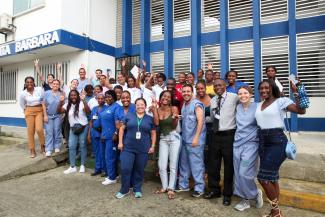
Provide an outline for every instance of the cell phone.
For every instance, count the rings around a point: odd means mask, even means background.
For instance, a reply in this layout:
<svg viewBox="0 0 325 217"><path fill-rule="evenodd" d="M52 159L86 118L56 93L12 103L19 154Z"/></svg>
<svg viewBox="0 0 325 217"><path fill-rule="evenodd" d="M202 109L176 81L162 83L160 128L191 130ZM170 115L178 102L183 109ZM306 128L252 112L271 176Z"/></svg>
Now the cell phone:
<svg viewBox="0 0 325 217"><path fill-rule="evenodd" d="M291 82L294 82L292 83L296 85L298 82L298 80L297 80L295 75L294 74L290 74L289 79Z"/></svg>

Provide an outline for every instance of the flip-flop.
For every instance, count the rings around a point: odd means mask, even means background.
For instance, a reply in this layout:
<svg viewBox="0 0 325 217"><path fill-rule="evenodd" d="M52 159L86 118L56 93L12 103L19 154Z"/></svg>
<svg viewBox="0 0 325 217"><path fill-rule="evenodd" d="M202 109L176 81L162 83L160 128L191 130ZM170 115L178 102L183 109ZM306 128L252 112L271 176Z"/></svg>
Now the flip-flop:
<svg viewBox="0 0 325 217"><path fill-rule="evenodd" d="M167 190L161 189L159 190L158 190L154 193L157 194L162 194L167 193Z"/></svg>
<svg viewBox="0 0 325 217"><path fill-rule="evenodd" d="M173 200L171 199L175 199L175 195L174 191L170 191L172 190L168 191L167 196L168 194L168 199Z"/></svg>

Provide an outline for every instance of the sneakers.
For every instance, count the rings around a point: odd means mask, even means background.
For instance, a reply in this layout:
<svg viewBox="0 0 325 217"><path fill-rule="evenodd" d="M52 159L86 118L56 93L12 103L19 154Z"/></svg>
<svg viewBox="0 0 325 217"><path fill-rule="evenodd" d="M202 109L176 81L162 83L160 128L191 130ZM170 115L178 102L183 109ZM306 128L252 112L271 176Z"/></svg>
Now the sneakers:
<svg viewBox="0 0 325 217"><path fill-rule="evenodd" d="M105 178L105 180L101 183L104 185L108 185L113 184L117 182L115 178L115 180L110 180L109 178Z"/></svg>
<svg viewBox="0 0 325 217"><path fill-rule="evenodd" d="M179 187L175 189L175 192L187 192L191 189L187 188L184 189Z"/></svg>
<svg viewBox="0 0 325 217"><path fill-rule="evenodd" d="M256 200L256 208L262 208L263 206L263 194L261 189L258 189L258 192Z"/></svg>
<svg viewBox="0 0 325 217"><path fill-rule="evenodd" d="M234 207L234 208L239 211L243 211L250 208L250 205L249 200L243 199Z"/></svg>
<svg viewBox="0 0 325 217"><path fill-rule="evenodd" d="M47 151L45 154L46 157L51 157L51 151Z"/></svg>
<svg viewBox="0 0 325 217"><path fill-rule="evenodd" d="M140 192L134 192L134 197L137 198L142 198L142 193Z"/></svg>
<svg viewBox="0 0 325 217"><path fill-rule="evenodd" d="M83 165L81 165L79 171L79 173L85 173L85 166Z"/></svg>
<svg viewBox="0 0 325 217"><path fill-rule="evenodd" d="M122 192L117 192L115 196L117 199L121 199L127 195L128 193L129 195L129 192L125 194L120 193Z"/></svg>
<svg viewBox="0 0 325 217"><path fill-rule="evenodd" d="M55 148L55 153L59 153L60 151L60 149L59 148Z"/></svg>
<svg viewBox="0 0 325 217"><path fill-rule="evenodd" d="M198 198L202 196L204 193L205 192L202 192L194 191L192 195L192 197Z"/></svg>
<svg viewBox="0 0 325 217"><path fill-rule="evenodd" d="M70 167L62 173L67 174L68 174L77 172L77 168L75 167Z"/></svg>

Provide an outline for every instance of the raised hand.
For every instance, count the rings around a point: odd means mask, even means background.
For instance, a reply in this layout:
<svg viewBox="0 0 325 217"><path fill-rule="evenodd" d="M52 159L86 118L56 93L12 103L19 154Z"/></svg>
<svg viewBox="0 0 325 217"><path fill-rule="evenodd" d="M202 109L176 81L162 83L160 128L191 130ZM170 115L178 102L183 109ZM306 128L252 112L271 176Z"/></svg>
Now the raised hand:
<svg viewBox="0 0 325 217"><path fill-rule="evenodd" d="M63 91L60 96L60 102L64 102L65 98L65 95Z"/></svg>
<svg viewBox="0 0 325 217"><path fill-rule="evenodd" d="M86 94L85 90L82 90L82 93L80 95L80 99L83 100L85 99L86 95Z"/></svg>
<svg viewBox="0 0 325 217"><path fill-rule="evenodd" d="M123 58L121 62L122 67L125 67L126 63L126 59Z"/></svg>
<svg viewBox="0 0 325 217"><path fill-rule="evenodd" d="M158 104L156 99L154 98L156 97L152 97L152 103L151 103L153 108L157 108Z"/></svg>
<svg viewBox="0 0 325 217"><path fill-rule="evenodd" d="M37 69L39 66L39 59L35 59L34 61L34 65Z"/></svg>
<svg viewBox="0 0 325 217"><path fill-rule="evenodd" d="M144 60L142 60L142 63L143 67L146 67L146 61Z"/></svg>
<svg viewBox="0 0 325 217"><path fill-rule="evenodd" d="M209 64L208 62L207 67L209 70L212 70L213 66L210 62Z"/></svg>

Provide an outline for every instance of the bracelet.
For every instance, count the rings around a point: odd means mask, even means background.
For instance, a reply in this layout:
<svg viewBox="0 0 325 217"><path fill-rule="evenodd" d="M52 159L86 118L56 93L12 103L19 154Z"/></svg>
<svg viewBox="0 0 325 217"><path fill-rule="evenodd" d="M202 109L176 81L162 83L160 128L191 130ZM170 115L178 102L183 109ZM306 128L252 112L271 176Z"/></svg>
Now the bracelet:
<svg viewBox="0 0 325 217"><path fill-rule="evenodd" d="M155 148L155 145L151 145L151 148Z"/></svg>
<svg viewBox="0 0 325 217"><path fill-rule="evenodd" d="M299 95L296 91L294 94L293 92L294 97L299 97Z"/></svg>

